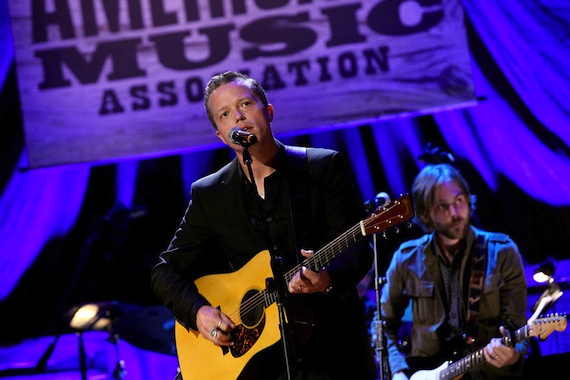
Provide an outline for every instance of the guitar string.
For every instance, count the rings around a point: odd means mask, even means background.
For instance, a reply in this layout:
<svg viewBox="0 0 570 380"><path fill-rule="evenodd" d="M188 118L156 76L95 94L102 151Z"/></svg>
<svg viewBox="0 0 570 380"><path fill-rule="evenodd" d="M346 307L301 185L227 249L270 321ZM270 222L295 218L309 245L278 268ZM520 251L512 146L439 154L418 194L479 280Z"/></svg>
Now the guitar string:
<svg viewBox="0 0 570 380"><path fill-rule="evenodd" d="M288 283L293 277L296 272L300 269L302 264L305 263L314 269L316 262L320 260L323 254L326 258L325 262L335 257L333 250L334 246L340 246L340 240L345 240L344 245L349 246L347 239L342 236L328 244L312 256L296 266L284 274L285 283ZM235 321L234 319L250 312L255 309L265 301L266 289L245 301L238 310L235 310L229 315L231 319ZM361 236L357 238L355 233L360 230L360 222L347 231L344 235L352 234L354 241L358 241ZM321 267L324 266L321 261Z"/></svg>
<svg viewBox="0 0 570 380"><path fill-rule="evenodd" d="M359 225L357 225L352 228L352 239L344 238L340 238L326 246L304 262L308 266L314 268L321 268L325 266L328 261L336 256L336 252L350 246L349 241L358 241L362 236L357 236L356 232L360 230ZM264 302L266 290L262 291L264 292L252 297L242 304L243 306L241 310L245 313L247 313L254 309ZM284 276L287 283L291 280L296 272L300 269L301 265L297 265L296 267L286 273ZM341 248L341 240L345 240L343 245ZM323 255L326 260L321 260ZM339 249L333 249L338 245Z"/></svg>
<svg viewBox="0 0 570 380"><path fill-rule="evenodd" d="M461 359L447 367L437 374L437 378L440 380L448 380L453 379L467 371L485 362L485 359L483 353L483 349L481 349ZM552 324L560 321L557 314L553 319L553 315L549 315L544 318L539 319L528 325L526 325L515 331L515 339L513 340L508 337L503 337L502 341L504 345L510 346L534 336L541 336L540 331L542 331L541 325L546 324L548 328L553 329ZM564 322L566 322L565 317L562 317ZM561 329L565 329L565 324Z"/></svg>
<svg viewBox="0 0 570 380"><path fill-rule="evenodd" d="M327 265L330 261L336 257L337 253L342 251L365 236L361 231L361 223L357 223L343 234L326 245L318 251L312 256L308 258L284 274L284 278L287 284L300 269L302 265L317 270ZM230 318L235 321L241 315L249 313L265 302L267 292L265 288L259 293L258 293L244 302L238 310L235 310L229 314ZM385 223L391 225L394 220L403 218L403 215L397 215L390 218L385 219ZM383 214L394 208L399 202L383 208ZM376 214L373 219L378 218L381 214ZM369 224L363 221L366 227ZM266 307L273 303L269 302ZM376 233L382 231L380 228ZM348 235L352 236L351 240Z"/></svg>
<svg viewBox="0 0 570 380"><path fill-rule="evenodd" d="M340 242L344 239L344 249L351 245L348 242L348 239L344 236L351 234L354 242L358 241L363 235L357 237L357 232L360 232L360 224L357 224L352 227L345 233L341 236L326 245L318 251L312 256L306 259L300 264L285 273L284 277L287 283L288 283L301 268L303 266L319 270L328 264L328 262L336 256L335 251L332 249L339 246L339 250L342 250ZM325 260L321 260L324 255Z"/></svg>
<svg viewBox="0 0 570 380"><path fill-rule="evenodd" d="M315 269L320 269L327 265L331 260L335 258L338 252L352 245L346 235L352 234L352 242L356 242L366 235L361 235L360 223L357 223L345 233L325 246L312 256L304 261L307 265L304 266ZM284 277L288 283L301 268L301 264L288 271ZM401 220L405 217L399 214L385 219L384 222L392 226L394 220ZM385 213L396 207L396 203L382 211ZM366 227L373 223L364 222L364 226ZM378 233L386 229L380 229L373 233ZM344 246L339 245L344 239ZM373 217L374 219L378 218L380 214ZM326 260L321 260L322 256L324 256ZM333 249L338 246L338 249Z"/></svg>

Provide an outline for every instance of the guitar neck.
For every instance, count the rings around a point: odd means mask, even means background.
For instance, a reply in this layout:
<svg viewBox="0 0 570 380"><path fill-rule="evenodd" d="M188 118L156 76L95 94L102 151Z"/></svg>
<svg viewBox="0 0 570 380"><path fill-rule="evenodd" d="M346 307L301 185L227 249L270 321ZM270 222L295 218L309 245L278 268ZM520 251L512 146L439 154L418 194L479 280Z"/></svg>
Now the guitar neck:
<svg viewBox="0 0 570 380"><path fill-rule="evenodd" d="M352 245L360 240L365 236L376 234L411 219L414 215L412 206L410 196L407 194L375 210L370 217L357 223L342 234L299 264L284 274L284 278L287 284L302 267L317 271L325 267L341 253Z"/></svg>
<svg viewBox="0 0 570 380"><path fill-rule="evenodd" d="M316 252L310 257L304 260L304 261L285 273L284 278L287 284L293 277L296 273L300 271L302 267L305 267L316 271L321 269L328 265L332 261L341 253L355 243L364 237L360 223L357 224Z"/></svg>
<svg viewBox="0 0 570 380"><path fill-rule="evenodd" d="M463 358L451 364L446 368L441 371L439 378L441 380L451 380L461 375L471 369L482 364L486 361L483 353L483 349L482 349L470 354ZM532 335L530 333L533 326L526 325L515 331L515 336L513 340L507 337L503 337L502 341L504 345L511 347L515 344L528 338Z"/></svg>

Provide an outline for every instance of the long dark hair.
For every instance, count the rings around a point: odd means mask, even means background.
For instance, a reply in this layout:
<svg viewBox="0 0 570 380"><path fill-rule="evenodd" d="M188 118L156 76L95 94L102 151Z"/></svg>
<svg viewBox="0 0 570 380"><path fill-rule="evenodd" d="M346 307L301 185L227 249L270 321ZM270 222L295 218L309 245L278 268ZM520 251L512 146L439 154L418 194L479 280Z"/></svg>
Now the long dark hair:
<svg viewBox="0 0 570 380"><path fill-rule="evenodd" d="M439 164L433 164L425 166L416 177L412 186L412 196L415 214L415 221L419 223L426 231L434 230L429 221L429 215L435 204L435 194L438 187L442 184L448 182L455 182L461 189L467 200L471 215L475 209L476 197L470 193L469 185L459 170L451 164L443 163Z"/></svg>

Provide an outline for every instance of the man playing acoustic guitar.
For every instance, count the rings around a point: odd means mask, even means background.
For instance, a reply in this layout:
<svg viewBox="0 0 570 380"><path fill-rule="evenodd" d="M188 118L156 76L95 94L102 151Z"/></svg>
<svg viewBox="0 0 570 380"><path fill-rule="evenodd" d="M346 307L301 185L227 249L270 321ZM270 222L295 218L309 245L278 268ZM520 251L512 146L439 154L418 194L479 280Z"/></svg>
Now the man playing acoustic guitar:
<svg viewBox="0 0 570 380"><path fill-rule="evenodd" d="M176 342L182 377L186 380L199 379L362 379L375 379L376 371L364 311L355 287L371 267L373 257L370 246L359 227L351 231L350 227L363 217L364 209L347 162L338 151L287 146L274 139L272 128L274 109L261 85L251 77L235 72L227 72L213 77L206 86L204 102L208 117L221 141L235 151L236 157L220 170L193 183L191 190L191 200L170 244L153 270L152 283L157 296L172 312L176 319ZM333 245L325 245L341 235ZM311 251L326 246L321 253Z"/></svg>
<svg viewBox="0 0 570 380"><path fill-rule="evenodd" d="M516 244L506 234L487 232L473 226L470 219L475 206L475 198L470 192L467 182L456 168L446 163L426 165L412 184L412 196L416 217L427 233L420 238L403 243L394 254L387 271L387 282L382 289L381 308L386 325L388 358L393 380L407 379L414 373L411 379L447 379L463 377L463 379L502 379L521 376L523 359L527 351L528 341L522 341L511 347L504 344L501 336L526 324L527 293L523 262ZM447 361L464 357L477 350L481 351L475 358L477 363L469 362L451 377L429 376L429 369L434 369ZM407 358L398 350L398 335L404 313L410 302L412 311L412 332L411 353Z"/></svg>

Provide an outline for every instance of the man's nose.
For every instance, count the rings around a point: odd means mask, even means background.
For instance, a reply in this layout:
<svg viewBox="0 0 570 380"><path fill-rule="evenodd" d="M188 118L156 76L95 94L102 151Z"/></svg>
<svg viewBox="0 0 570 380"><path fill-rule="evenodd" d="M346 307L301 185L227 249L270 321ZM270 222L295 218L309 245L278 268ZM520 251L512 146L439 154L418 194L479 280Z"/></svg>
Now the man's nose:
<svg viewBox="0 0 570 380"><path fill-rule="evenodd" d="M238 110L237 109L234 113L236 120L236 121L240 121L245 120L245 116Z"/></svg>
<svg viewBox="0 0 570 380"><path fill-rule="evenodd" d="M459 209L458 205L454 204L451 204L449 208L451 214L454 215L459 215Z"/></svg>

